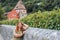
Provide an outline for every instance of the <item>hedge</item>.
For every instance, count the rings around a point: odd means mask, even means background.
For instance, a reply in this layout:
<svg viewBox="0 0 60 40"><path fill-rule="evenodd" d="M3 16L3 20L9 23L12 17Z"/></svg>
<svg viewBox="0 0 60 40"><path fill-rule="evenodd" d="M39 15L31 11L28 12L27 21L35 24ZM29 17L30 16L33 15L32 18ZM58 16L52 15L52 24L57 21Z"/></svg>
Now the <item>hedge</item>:
<svg viewBox="0 0 60 40"><path fill-rule="evenodd" d="M4 20L0 21L0 24L12 25L16 25L18 22L18 20L16 19L12 20Z"/></svg>
<svg viewBox="0 0 60 40"><path fill-rule="evenodd" d="M21 21L31 26L31 27L44 28L51 29L60 30L60 10L56 10L52 11L40 12L39 11L33 14L31 14L23 19Z"/></svg>
<svg viewBox="0 0 60 40"><path fill-rule="evenodd" d="M21 21L22 21L22 22L27 24L32 27L39 28L51 29L60 30L60 10L52 10L54 11L49 11L41 12L39 11L32 14L30 14L26 17L25 17L19 21ZM18 22L17 20L16 22L14 21L8 23L8 21L2 23L2 24L6 23L7 24L12 24L10 25L15 24Z"/></svg>

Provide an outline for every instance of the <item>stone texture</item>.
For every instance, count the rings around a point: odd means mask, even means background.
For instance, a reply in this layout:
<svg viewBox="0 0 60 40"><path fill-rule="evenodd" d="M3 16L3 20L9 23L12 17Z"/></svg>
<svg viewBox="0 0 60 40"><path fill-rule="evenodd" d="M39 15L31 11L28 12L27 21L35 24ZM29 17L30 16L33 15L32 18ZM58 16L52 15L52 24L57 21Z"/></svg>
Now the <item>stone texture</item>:
<svg viewBox="0 0 60 40"><path fill-rule="evenodd" d="M57 31L55 30L43 29L34 28L31 28L27 29L27 30L24 36L24 40L57 40Z"/></svg>
<svg viewBox="0 0 60 40"><path fill-rule="evenodd" d="M0 40L3 40L3 38L0 33Z"/></svg>
<svg viewBox="0 0 60 40"><path fill-rule="evenodd" d="M24 37L23 35L23 40L60 40L60 31L54 30L45 29L33 28L29 27L26 31ZM11 39L13 36L13 31L15 27L16 26L6 25L1 25L0 30L0 39L3 40L11 40Z"/></svg>
<svg viewBox="0 0 60 40"><path fill-rule="evenodd" d="M0 27L0 33L3 39L4 40L11 40L11 39L13 36L13 32L14 26L9 26L11 25L7 26L9 25L2 25L2 27ZM0 38L1 40L1 36Z"/></svg>

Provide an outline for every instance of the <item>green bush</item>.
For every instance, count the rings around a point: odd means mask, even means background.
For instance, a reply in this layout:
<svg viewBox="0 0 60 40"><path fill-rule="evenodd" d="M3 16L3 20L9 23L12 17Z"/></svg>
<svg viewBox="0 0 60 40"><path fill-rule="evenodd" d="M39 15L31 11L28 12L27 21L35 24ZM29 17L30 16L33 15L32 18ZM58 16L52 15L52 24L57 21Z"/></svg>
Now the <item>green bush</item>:
<svg viewBox="0 0 60 40"><path fill-rule="evenodd" d="M30 14L24 18L20 20L21 21L26 24L27 24L32 27L39 28L51 29L60 30L60 10L52 10L54 11L49 11L41 12L39 11L32 14ZM14 25L18 22L19 22L18 20L14 20L10 21L7 20L5 21L0 22L0 24L5 24Z"/></svg>
<svg viewBox="0 0 60 40"><path fill-rule="evenodd" d="M18 22L18 20L14 19L16 20L6 20L0 21L0 24L12 25L16 25Z"/></svg>
<svg viewBox="0 0 60 40"><path fill-rule="evenodd" d="M22 22L27 24L31 26L31 27L44 28L51 29L60 30L60 10L55 10L51 11L41 12L39 11L33 14L31 14L21 20Z"/></svg>

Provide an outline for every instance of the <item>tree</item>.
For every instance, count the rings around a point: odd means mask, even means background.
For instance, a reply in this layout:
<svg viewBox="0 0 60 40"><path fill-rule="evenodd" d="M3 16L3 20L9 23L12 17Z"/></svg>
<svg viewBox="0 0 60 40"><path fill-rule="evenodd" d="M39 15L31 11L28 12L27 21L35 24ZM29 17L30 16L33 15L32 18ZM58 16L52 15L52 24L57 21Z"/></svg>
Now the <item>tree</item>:
<svg viewBox="0 0 60 40"><path fill-rule="evenodd" d="M3 15L5 11L3 7L2 7L0 3L0 20L1 20L5 17Z"/></svg>
<svg viewBox="0 0 60 40"><path fill-rule="evenodd" d="M23 4L24 3L26 7L28 12L35 12L39 10L44 11L50 11L54 9L59 9L60 7L60 0L23 0ZM30 11L31 10L33 11Z"/></svg>

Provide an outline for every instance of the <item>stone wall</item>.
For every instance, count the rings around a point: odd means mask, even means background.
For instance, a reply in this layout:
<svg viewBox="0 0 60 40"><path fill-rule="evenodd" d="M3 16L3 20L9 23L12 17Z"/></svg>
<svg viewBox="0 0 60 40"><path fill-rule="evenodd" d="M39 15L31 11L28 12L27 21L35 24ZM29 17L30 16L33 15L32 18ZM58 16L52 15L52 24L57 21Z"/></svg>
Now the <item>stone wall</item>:
<svg viewBox="0 0 60 40"><path fill-rule="evenodd" d="M2 36L3 40L11 40L11 39L13 36L13 30L15 27L14 26L6 25L1 25L0 28L0 35Z"/></svg>
<svg viewBox="0 0 60 40"><path fill-rule="evenodd" d="M45 29L33 28L29 27L26 31L24 37L23 35L23 40L60 40L60 31L54 30ZM1 25L0 28L0 40L11 40L13 36L13 30L15 27L16 26L6 25Z"/></svg>

